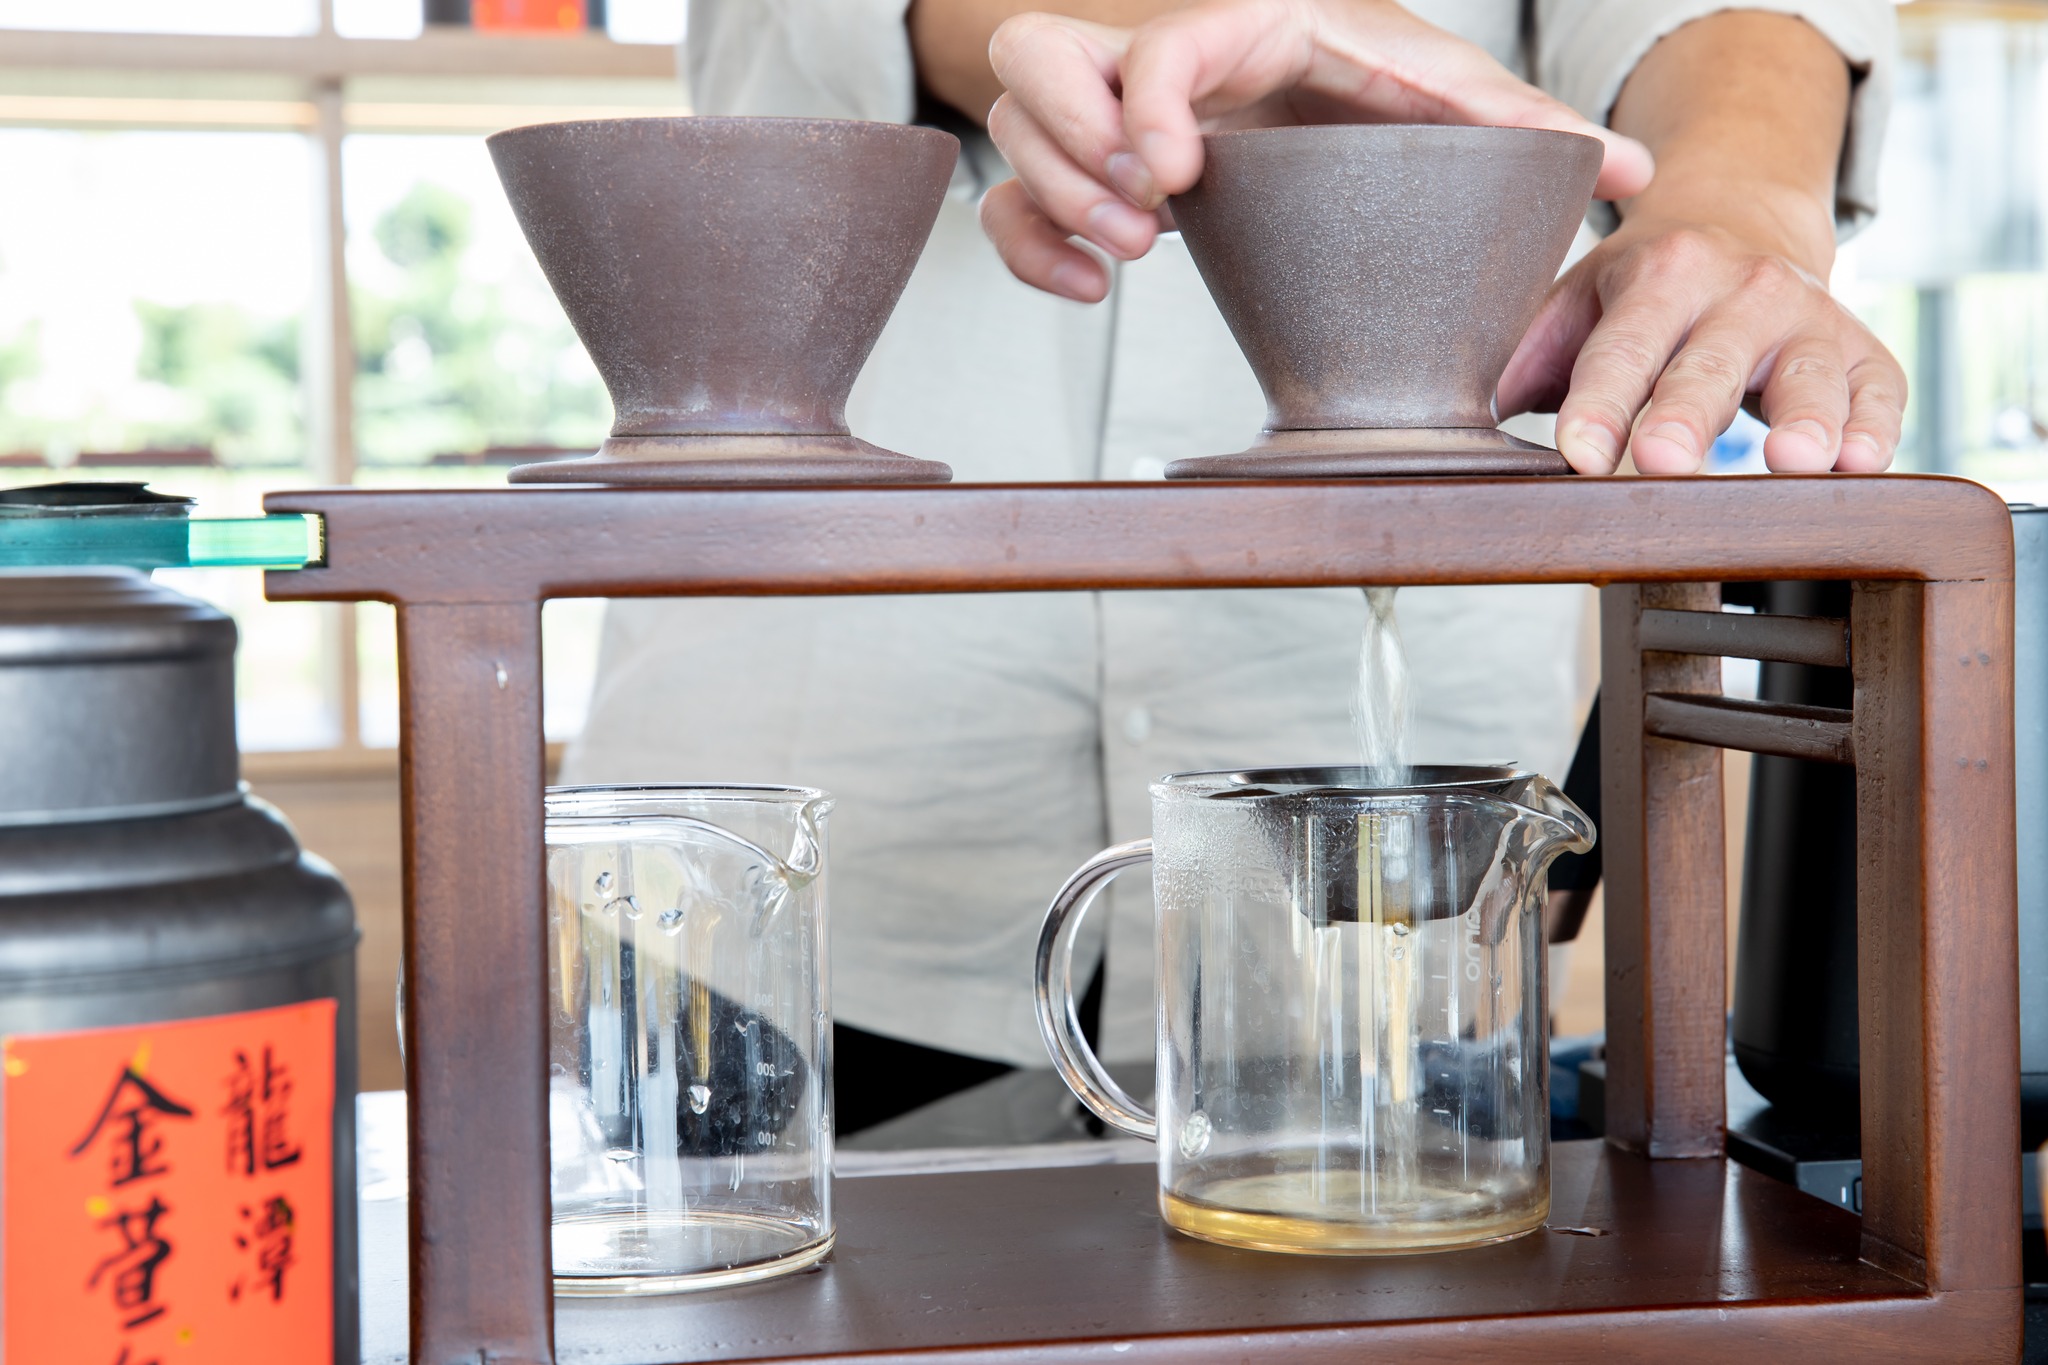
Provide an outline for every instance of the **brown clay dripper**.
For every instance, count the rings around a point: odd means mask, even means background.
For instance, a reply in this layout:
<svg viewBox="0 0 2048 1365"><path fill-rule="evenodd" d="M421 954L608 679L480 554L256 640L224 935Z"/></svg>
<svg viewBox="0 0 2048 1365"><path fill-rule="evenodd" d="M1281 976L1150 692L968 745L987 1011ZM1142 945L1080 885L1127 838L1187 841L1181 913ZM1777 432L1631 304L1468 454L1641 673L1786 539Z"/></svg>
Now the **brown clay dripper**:
<svg viewBox="0 0 2048 1365"><path fill-rule="evenodd" d="M1174 461L1168 478L1233 478L1567 473L1561 455L1496 429L1493 390L1565 257L1595 185L1603 150L1594 138L1552 131L1489 127L1346 125L1247 130L1207 135L1202 178L1171 204L1189 251L1267 395L1268 427L1244 453Z"/></svg>
<svg viewBox="0 0 2048 1365"><path fill-rule="evenodd" d="M686 117L602 120L533 125L492 135L488 147L525 237L612 397L616 416L611 434L594 456L517 467L510 481L626 484L920 482L950 480L948 466L885 451L853 437L844 418L847 395L911 275L938 213L958 153L958 139L935 130L880 123L799 119Z"/></svg>

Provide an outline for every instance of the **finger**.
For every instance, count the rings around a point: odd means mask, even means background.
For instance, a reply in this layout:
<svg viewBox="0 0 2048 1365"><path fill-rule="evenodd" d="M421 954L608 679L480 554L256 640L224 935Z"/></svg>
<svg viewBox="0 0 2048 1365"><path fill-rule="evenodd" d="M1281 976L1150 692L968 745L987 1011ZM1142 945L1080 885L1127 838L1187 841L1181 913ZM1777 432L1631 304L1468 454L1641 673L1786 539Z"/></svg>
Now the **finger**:
<svg viewBox="0 0 2048 1365"><path fill-rule="evenodd" d="M1119 191L1136 206L1148 210L1156 207L1161 197L1144 164L1125 139L1122 103L1115 89L1123 43L1121 31L1081 21L1034 13L1014 17L1000 25L991 39L989 59L1011 97L1063 151L1068 159L1089 175Z"/></svg>
<svg viewBox="0 0 2048 1365"><path fill-rule="evenodd" d="M1785 342L1771 361L1761 389L1762 411L1771 428L1762 447L1767 467L1776 472L1821 472L1835 468L1850 407L1848 377L1838 333L1826 332L1798 334Z"/></svg>
<svg viewBox="0 0 2048 1365"><path fill-rule="evenodd" d="M1715 438L1731 424L1752 380L1777 344L1772 315L1745 301L1737 306L1720 308L1701 317L1658 377L1649 402L1641 412L1630 449L1637 470L1646 474L1685 474L1699 471Z"/></svg>
<svg viewBox="0 0 2048 1365"><path fill-rule="evenodd" d="M1843 472L1881 472L1890 466L1901 436L1902 417L1908 391L1907 380L1896 360L1873 339L1875 351L1852 364L1848 373L1849 414L1835 468Z"/></svg>
<svg viewBox="0 0 2048 1365"><path fill-rule="evenodd" d="M1580 473L1607 474L1617 468L1638 414L1693 321L1692 303L1673 286L1663 288L1648 280L1631 289L1619 302L1605 302L1606 312L1590 332L1573 366L1569 391L1559 409L1557 431L1558 450Z"/></svg>
<svg viewBox="0 0 2048 1365"><path fill-rule="evenodd" d="M981 225L1012 273L1027 284L1081 302L1096 302L1107 296L1109 281L1105 268L1088 253L1072 244L1065 233L1039 210L1018 180L1012 179L997 185L984 196L980 209Z"/></svg>
<svg viewBox="0 0 2048 1365"><path fill-rule="evenodd" d="M1125 142L1137 151L1161 195L1180 193L1195 184L1204 160L1197 106L1212 114L1227 114L1297 85L1307 73L1315 52L1308 25L1300 7L1281 0L1254 0L1250 3L1212 6L1165 15L1136 31L1119 65Z"/></svg>
<svg viewBox="0 0 2048 1365"><path fill-rule="evenodd" d="M1593 269L1581 264L1556 282L1534 321L1518 345L1498 383L1495 398L1497 413L1503 418L1530 411L1555 411L1567 393L1574 362L1602 314Z"/></svg>
<svg viewBox="0 0 2048 1365"><path fill-rule="evenodd" d="M1648 186L1655 166L1649 150L1641 143L1589 119L1516 76L1483 49L1417 17L1397 5L1366 10L1371 23L1333 24L1321 29L1318 54L1306 73L1304 84L1322 94L1343 97L1381 117L1420 122L1541 128L1595 138L1603 144L1603 163L1594 194L1607 199L1630 197Z"/></svg>
<svg viewBox="0 0 2048 1365"><path fill-rule="evenodd" d="M1149 249L1158 232L1157 218L1129 203L1077 166L1025 108L1005 93L990 110L988 129L1040 213L1066 234L1083 237L1116 258L1135 259Z"/></svg>

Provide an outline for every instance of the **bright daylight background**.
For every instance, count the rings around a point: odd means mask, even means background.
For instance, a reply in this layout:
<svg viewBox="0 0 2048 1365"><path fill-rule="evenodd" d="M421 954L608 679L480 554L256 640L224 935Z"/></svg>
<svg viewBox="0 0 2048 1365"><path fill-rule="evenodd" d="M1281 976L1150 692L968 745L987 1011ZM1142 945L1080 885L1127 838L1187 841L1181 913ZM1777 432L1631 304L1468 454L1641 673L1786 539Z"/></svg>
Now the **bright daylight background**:
<svg viewBox="0 0 2048 1365"><path fill-rule="evenodd" d="M125 476L200 497L202 514L252 513L263 491L314 482L302 357L319 271L316 143L304 133L22 127L0 128L0 483ZM1905 60L1884 168L1885 217L1843 252L1835 288L1898 354L1914 380L1901 467L1966 474L2021 500L2048 499L2048 296L2042 207L2048 21L1963 4L1903 6ZM608 424L608 403L507 212L478 135L349 133L342 154L350 310L355 342L354 426L358 483L392 486L496 483L522 447L592 447ZM353 671L359 742L387 746L397 739L391 612L360 606L353 636L332 629L337 608L262 603L257 573L221 570L163 575L233 611L243 623L241 725L245 748L319 749L344 738L342 676ZM316 0L0 0L0 27L291 35L314 31ZM595 656L596 603L568 602L548 608L549 734L562 738L579 726ZM406 38L420 31L419 0L335 0L335 29L346 37ZM685 0L609 0L606 28L621 42L675 43ZM1717 445L1717 469L1758 468L1759 426L1745 419Z"/></svg>

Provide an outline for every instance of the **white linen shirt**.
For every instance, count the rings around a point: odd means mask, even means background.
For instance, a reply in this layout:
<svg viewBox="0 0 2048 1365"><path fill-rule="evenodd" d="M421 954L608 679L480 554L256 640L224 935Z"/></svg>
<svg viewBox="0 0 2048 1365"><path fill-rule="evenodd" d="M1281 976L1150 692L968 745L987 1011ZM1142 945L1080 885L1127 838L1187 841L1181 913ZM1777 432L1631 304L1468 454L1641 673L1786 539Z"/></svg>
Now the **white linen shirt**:
<svg viewBox="0 0 2048 1365"><path fill-rule="evenodd" d="M589 722L564 759L564 781L750 781L819 785L839 798L830 833L831 969L834 1016L861 1029L1022 1065L1046 1064L1030 1006L1033 948L1046 902L1071 870L1101 846L1150 833L1149 783L1169 771L1356 759L1350 713L1365 605L1356 589L617 602L608 609ZM971 135L926 251L848 404L853 432L888 449L952 464L959 482L1157 478L1171 459L1241 450L1263 425L1264 399L1177 237L1168 235L1141 261L1116 266L1110 299L1092 307L1053 298L1013 280L977 227L978 194L1009 173L985 135ZM1585 588L1536 586L1404 589L1397 606L1414 681L1416 761L1517 761L1561 778L1573 745ZM1798 13L1834 42L1859 73L1837 197L1847 227L1870 213L1893 35L1889 0L1441 0L1411 5L1602 123L1627 74L1657 39L1695 17L1733 7ZM686 65L697 112L911 120L916 90L902 0L691 0ZM1110 948L1104 1053L1113 1060L1148 1057L1153 1047L1151 904L1141 874L1105 900Z"/></svg>

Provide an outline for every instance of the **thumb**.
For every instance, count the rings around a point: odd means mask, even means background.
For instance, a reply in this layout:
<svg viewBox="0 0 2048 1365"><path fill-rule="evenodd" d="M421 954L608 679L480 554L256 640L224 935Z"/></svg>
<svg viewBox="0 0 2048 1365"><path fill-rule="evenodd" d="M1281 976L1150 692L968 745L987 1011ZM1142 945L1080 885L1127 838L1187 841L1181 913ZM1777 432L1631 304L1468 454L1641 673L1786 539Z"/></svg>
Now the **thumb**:
<svg viewBox="0 0 2048 1365"><path fill-rule="evenodd" d="M1495 398L1498 415L1503 419L1524 412L1555 412L1566 395L1578 353L1600 318L1601 308L1590 272L1576 267L1555 284L1508 363L1498 383Z"/></svg>

